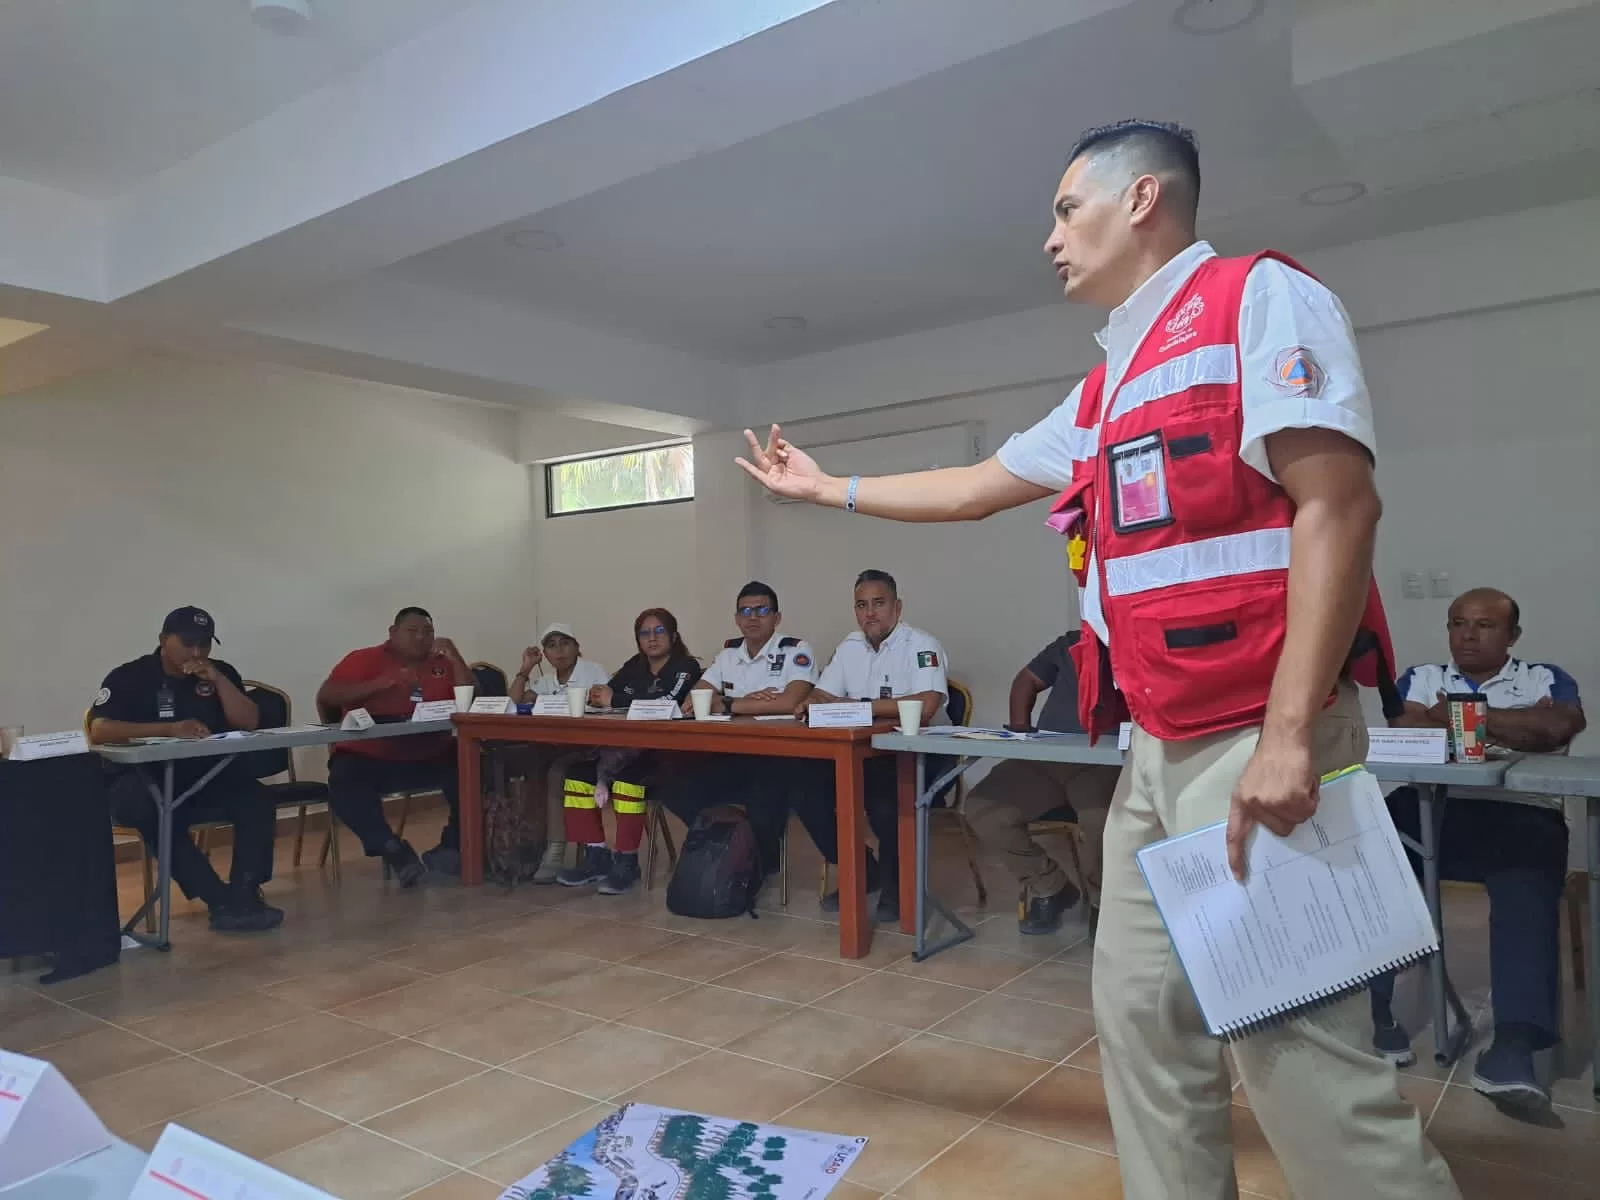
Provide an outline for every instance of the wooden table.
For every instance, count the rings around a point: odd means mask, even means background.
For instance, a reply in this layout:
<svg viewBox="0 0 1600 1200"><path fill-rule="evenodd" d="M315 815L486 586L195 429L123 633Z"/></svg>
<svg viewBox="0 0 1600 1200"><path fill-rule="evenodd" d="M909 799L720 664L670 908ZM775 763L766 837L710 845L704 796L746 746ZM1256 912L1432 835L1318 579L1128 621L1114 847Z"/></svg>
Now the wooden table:
<svg viewBox="0 0 1600 1200"><path fill-rule="evenodd" d="M481 885L483 874L483 826L480 769L483 742L530 743L575 747L605 747L706 754L727 754L831 761L834 765L840 859L840 953L843 958L864 958L871 946L872 920L865 901L863 763L884 753L870 745L873 735L892 730L892 722L857 729L811 729L798 722L738 718L728 721L630 721L620 714L575 718L469 714L455 715L459 770L461 875L463 885ZM901 930L913 932L916 892L912 865L915 860L915 757L903 754L897 764Z"/></svg>

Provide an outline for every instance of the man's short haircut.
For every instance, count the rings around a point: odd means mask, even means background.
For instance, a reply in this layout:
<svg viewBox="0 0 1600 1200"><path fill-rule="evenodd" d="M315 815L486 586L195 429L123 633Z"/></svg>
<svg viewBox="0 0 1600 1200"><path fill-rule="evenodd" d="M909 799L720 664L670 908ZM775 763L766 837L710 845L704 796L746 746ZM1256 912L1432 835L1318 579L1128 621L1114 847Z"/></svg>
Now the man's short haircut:
<svg viewBox="0 0 1600 1200"><path fill-rule="evenodd" d="M1128 178L1120 185L1124 187L1140 175L1149 174L1177 182L1175 201L1179 203L1178 212L1192 222L1196 215L1201 183L1201 175L1197 145L1193 132L1175 123L1132 119L1091 128L1080 135L1068 153L1068 164L1086 156L1098 161L1115 161L1126 169Z"/></svg>
<svg viewBox="0 0 1600 1200"><path fill-rule="evenodd" d="M1459 596L1451 604L1452 611L1457 603L1470 597L1493 597L1504 601L1508 607L1508 611L1510 628L1514 630L1520 629L1520 605L1510 594L1495 588L1482 587L1470 589Z"/></svg>
<svg viewBox="0 0 1600 1200"><path fill-rule="evenodd" d="M392 624L397 626L409 616L418 615L432 624L433 619L431 615L426 609L416 606L407 606L398 611Z"/></svg>
<svg viewBox="0 0 1600 1200"><path fill-rule="evenodd" d="M898 598L898 587L895 578L887 572L876 569L869 569L861 572L855 582L855 587L874 582L884 584L893 597Z"/></svg>
<svg viewBox="0 0 1600 1200"><path fill-rule="evenodd" d="M748 597L766 597L775 613L780 610L776 591L772 586L760 581L753 580L742 587L737 594L736 600Z"/></svg>

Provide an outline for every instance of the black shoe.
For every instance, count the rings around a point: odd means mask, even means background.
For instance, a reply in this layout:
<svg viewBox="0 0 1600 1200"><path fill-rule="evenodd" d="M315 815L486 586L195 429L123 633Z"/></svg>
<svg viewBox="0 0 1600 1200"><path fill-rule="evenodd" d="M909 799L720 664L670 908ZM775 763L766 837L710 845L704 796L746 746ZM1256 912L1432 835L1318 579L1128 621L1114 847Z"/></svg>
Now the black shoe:
<svg viewBox="0 0 1600 1200"><path fill-rule="evenodd" d="M878 859L872 851L868 849L867 854L865 892L869 895L882 887L881 871ZM835 889L822 897L819 903L821 912L829 914L837 913L840 907L839 890Z"/></svg>
<svg viewBox="0 0 1600 1200"><path fill-rule="evenodd" d="M1379 1056L1401 1069L1412 1066L1417 1060L1411 1045L1408 1031L1390 1016L1384 1020L1375 1019L1372 1046Z"/></svg>
<svg viewBox="0 0 1600 1200"><path fill-rule="evenodd" d="M638 853L612 853L610 869L598 888L599 894L611 896L623 895L632 891L641 879Z"/></svg>
<svg viewBox="0 0 1600 1200"><path fill-rule="evenodd" d="M220 932L263 932L279 927L285 918L283 910L266 904L259 888L251 887L247 889L236 889L227 902L211 906L209 912L210 928Z"/></svg>
<svg viewBox="0 0 1600 1200"><path fill-rule="evenodd" d="M1100 915L1100 906L1091 904L1089 909L1088 938L1091 944L1096 940Z"/></svg>
<svg viewBox="0 0 1600 1200"><path fill-rule="evenodd" d="M889 925L898 925L900 921L900 909L899 898L896 890L891 888L884 888L880 893L875 912L875 919L878 924Z"/></svg>
<svg viewBox="0 0 1600 1200"><path fill-rule="evenodd" d="M1067 881L1056 893L1041 897L1024 895L1019 899L1018 922L1018 932L1027 935L1046 935L1056 932L1061 926L1063 913L1074 906L1078 901L1080 894L1076 886Z"/></svg>
<svg viewBox="0 0 1600 1200"><path fill-rule="evenodd" d="M461 869L461 857L458 849L442 844L422 854L421 861L428 872L449 876L459 876Z"/></svg>
<svg viewBox="0 0 1600 1200"><path fill-rule="evenodd" d="M1475 1064L1472 1080L1474 1090L1510 1107L1535 1112L1547 1109L1551 1103L1550 1091L1538 1080L1534 1067L1532 1051L1520 1040L1497 1035L1490 1047L1480 1054Z"/></svg>
<svg viewBox="0 0 1600 1200"><path fill-rule="evenodd" d="M561 871L557 877L557 882L564 887L583 887L606 880L612 867L612 856L610 850L603 846L579 846L574 865Z"/></svg>
<svg viewBox="0 0 1600 1200"><path fill-rule="evenodd" d="M396 838L391 838L382 851L381 857L386 869L398 881L400 888L412 888L421 880L427 869L409 842Z"/></svg>

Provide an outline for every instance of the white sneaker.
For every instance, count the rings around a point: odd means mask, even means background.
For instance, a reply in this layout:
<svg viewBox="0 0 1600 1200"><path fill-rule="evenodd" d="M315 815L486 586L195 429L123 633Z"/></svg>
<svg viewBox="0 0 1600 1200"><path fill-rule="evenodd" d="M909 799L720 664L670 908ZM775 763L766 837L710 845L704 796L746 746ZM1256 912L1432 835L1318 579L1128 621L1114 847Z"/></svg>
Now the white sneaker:
<svg viewBox="0 0 1600 1200"><path fill-rule="evenodd" d="M552 885L557 883L559 875L565 865L567 843L563 841L553 841L548 843L546 849L532 881L535 885Z"/></svg>

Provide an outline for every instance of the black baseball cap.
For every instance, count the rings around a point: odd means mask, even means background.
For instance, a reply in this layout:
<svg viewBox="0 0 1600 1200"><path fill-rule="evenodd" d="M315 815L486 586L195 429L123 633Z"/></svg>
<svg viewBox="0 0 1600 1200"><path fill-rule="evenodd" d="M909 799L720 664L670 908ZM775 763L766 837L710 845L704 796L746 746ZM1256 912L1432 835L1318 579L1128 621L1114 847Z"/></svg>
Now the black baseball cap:
<svg viewBox="0 0 1600 1200"><path fill-rule="evenodd" d="M185 606L172 611L166 616L161 631L161 636L174 635L187 642L198 641L215 641L220 643L220 638L216 632L214 620L206 610L193 606Z"/></svg>

